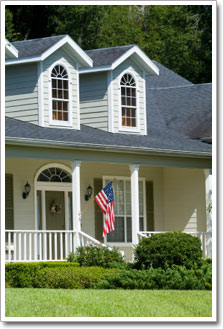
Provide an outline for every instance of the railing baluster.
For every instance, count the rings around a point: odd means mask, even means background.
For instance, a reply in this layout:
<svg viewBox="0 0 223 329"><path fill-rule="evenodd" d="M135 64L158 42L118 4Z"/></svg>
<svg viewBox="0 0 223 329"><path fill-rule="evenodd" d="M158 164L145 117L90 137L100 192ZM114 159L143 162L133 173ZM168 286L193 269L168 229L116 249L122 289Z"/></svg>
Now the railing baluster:
<svg viewBox="0 0 223 329"><path fill-rule="evenodd" d="M72 232L69 232L69 242L70 240L69 247L69 252L71 253L73 251L72 240Z"/></svg>
<svg viewBox="0 0 223 329"><path fill-rule="evenodd" d="M68 241L67 232L65 232L65 260L68 254Z"/></svg>
<svg viewBox="0 0 223 329"><path fill-rule="evenodd" d="M64 234L60 233L60 259L63 260L63 235Z"/></svg>
<svg viewBox="0 0 223 329"><path fill-rule="evenodd" d="M24 233L23 238L23 242L24 248L23 255L25 261L26 259L26 250L27 252L26 247L26 233Z"/></svg>
<svg viewBox="0 0 223 329"><path fill-rule="evenodd" d="M9 231L8 236L8 259L10 262L11 258L11 234Z"/></svg>
<svg viewBox="0 0 223 329"><path fill-rule="evenodd" d="M37 258L37 234L35 231L34 236L34 259L36 262Z"/></svg>
<svg viewBox="0 0 223 329"><path fill-rule="evenodd" d="M19 248L18 253L18 260L21 261L21 232L19 232L18 237L18 250Z"/></svg>
<svg viewBox="0 0 223 329"><path fill-rule="evenodd" d="M46 261L47 259L47 234L45 231L43 234L44 240L43 244L44 242L44 251L43 260Z"/></svg>
<svg viewBox="0 0 223 329"><path fill-rule="evenodd" d="M41 262L42 258L42 233L39 233L39 259Z"/></svg>
<svg viewBox="0 0 223 329"><path fill-rule="evenodd" d="M13 233L14 248L14 255L13 260L16 261L17 259L17 255L16 257L17 251L17 245L16 247L17 241L17 233Z"/></svg>
<svg viewBox="0 0 223 329"><path fill-rule="evenodd" d="M50 231L49 236L49 259L52 260L52 234Z"/></svg>
<svg viewBox="0 0 223 329"><path fill-rule="evenodd" d="M31 262L32 258L32 233L29 233L29 259Z"/></svg>
<svg viewBox="0 0 223 329"><path fill-rule="evenodd" d="M54 259L57 260L57 233L55 233L54 236Z"/></svg>

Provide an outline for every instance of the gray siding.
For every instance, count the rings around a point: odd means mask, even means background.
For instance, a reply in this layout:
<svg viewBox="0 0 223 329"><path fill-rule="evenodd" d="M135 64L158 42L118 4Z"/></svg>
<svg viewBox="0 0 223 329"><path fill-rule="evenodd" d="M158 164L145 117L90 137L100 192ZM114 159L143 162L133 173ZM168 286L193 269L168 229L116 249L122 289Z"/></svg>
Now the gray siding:
<svg viewBox="0 0 223 329"><path fill-rule="evenodd" d="M24 121L28 121L35 124L38 124L38 83L37 68L37 64L14 65L6 67L6 80L5 84L6 94L6 104L5 109L6 115L10 117L17 118Z"/></svg>
<svg viewBox="0 0 223 329"><path fill-rule="evenodd" d="M102 72L98 73L84 74L80 75L80 117L81 123L92 127L102 129L108 131L108 102L107 79L107 72Z"/></svg>

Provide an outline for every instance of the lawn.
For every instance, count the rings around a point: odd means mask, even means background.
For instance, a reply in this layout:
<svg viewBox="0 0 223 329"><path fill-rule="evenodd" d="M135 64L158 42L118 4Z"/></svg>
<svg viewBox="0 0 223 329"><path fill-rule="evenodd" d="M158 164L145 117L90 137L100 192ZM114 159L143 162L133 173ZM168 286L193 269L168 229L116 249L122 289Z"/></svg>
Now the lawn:
<svg viewBox="0 0 223 329"><path fill-rule="evenodd" d="M90 289L82 290L45 289L21 288L6 288L6 316L9 317L212 317L212 296L211 291L201 291L193 290L189 291L171 290L94 290Z"/></svg>

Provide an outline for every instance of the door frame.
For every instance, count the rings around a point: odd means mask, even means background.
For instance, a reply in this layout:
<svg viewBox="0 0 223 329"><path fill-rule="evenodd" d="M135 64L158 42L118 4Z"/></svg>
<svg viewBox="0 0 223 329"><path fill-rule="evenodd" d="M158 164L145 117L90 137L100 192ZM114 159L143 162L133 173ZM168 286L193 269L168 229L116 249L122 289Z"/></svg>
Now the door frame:
<svg viewBox="0 0 223 329"><path fill-rule="evenodd" d="M38 212L37 205L37 191L41 191L41 210L42 226L42 230L46 230L46 215L45 192L48 191L57 191L64 192L64 198L65 220L65 230L69 231L68 214L68 192L72 192L72 183L54 182L43 182L37 181L38 178L41 172L48 168L54 167L57 168L64 170L69 173L72 178L72 172L70 168L62 164L58 163L49 163L46 165L41 167L37 172L34 179L34 198L35 220L35 230L38 230L37 221L38 216L37 213Z"/></svg>

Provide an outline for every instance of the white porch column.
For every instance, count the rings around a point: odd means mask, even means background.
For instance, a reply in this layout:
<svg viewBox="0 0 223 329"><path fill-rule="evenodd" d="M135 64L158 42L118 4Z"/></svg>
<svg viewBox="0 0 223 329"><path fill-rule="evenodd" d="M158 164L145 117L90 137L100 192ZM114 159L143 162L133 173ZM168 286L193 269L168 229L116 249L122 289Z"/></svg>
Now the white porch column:
<svg viewBox="0 0 223 329"><path fill-rule="evenodd" d="M139 165L130 165L131 177L131 203L132 223L132 244L134 245L138 244L139 240L138 236L139 228L139 181L138 177Z"/></svg>
<svg viewBox="0 0 223 329"><path fill-rule="evenodd" d="M206 207L206 231L210 233L212 232L212 178L211 171L210 169L206 169L204 170L205 178L205 187ZM206 246L205 255L208 257L212 257L212 241L211 234L208 234L208 235L205 242L206 242Z"/></svg>
<svg viewBox="0 0 223 329"><path fill-rule="evenodd" d="M80 169L81 161L77 160L79 161L76 161L72 162L72 205L73 225L73 229L77 232L75 235L74 243L74 247L75 249L80 246L80 240L79 233L81 230L81 212L80 193Z"/></svg>

